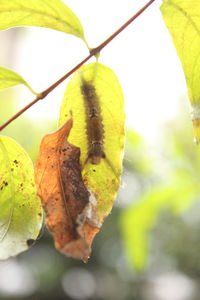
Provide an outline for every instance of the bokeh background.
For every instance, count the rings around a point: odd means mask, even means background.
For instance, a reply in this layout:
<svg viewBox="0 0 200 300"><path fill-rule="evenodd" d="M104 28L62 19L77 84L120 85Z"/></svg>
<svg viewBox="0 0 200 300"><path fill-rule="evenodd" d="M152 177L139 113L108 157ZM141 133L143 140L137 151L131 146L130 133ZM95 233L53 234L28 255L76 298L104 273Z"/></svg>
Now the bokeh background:
<svg viewBox="0 0 200 300"><path fill-rule="evenodd" d="M38 240L32 248L15 258L0 262L0 299L12 299L43 300L47 299L92 300L199 300L200 288L200 202L199 174L200 168L200 148L193 143L193 137L186 86L181 66L162 18L159 8L161 1L157 1L148 10L107 47L101 53L100 61L113 69L118 77L124 92L127 118L126 131L126 143L122 184L112 212L105 221L101 231L94 240L91 258L87 264L65 257L54 249L52 238L44 227ZM0 32L0 65L12 69L20 74L39 92L45 89L87 55L87 50L78 38L48 29L40 28L15 28ZM88 42L91 47L98 45L139 9L147 1L141 0L133 1L129 0L119 1L65 0L66 4L77 14L83 25ZM13 138L23 146L35 162L40 141L43 135L57 128L59 108L67 81L66 81L48 96L7 127L2 133ZM1 124L27 103L31 101L32 97L25 87L15 87L0 93L0 120Z"/></svg>

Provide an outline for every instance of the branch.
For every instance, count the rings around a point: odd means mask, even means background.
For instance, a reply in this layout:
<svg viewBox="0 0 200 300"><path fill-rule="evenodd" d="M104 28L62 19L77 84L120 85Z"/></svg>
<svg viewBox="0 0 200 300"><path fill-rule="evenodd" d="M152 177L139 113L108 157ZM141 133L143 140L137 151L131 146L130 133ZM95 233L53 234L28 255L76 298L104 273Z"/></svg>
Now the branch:
<svg viewBox="0 0 200 300"><path fill-rule="evenodd" d="M76 71L85 63L92 57L96 55L106 46L117 36L129 25L139 16L156 0L151 0L144 6L133 16L115 32L107 39L97 47L90 50L90 54L72 69L70 71L57 81L48 88L42 92L31 102L14 115L0 127L0 131L1 131L22 114L40 100L43 99L60 84Z"/></svg>

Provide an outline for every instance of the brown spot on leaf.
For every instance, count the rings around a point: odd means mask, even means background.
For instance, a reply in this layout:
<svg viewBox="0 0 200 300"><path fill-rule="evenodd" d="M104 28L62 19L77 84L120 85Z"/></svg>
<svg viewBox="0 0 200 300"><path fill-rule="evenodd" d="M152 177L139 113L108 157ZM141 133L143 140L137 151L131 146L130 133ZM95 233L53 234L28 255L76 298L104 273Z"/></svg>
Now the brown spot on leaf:
<svg viewBox="0 0 200 300"><path fill-rule="evenodd" d="M35 243L35 240L33 239L28 239L26 242L29 248L30 247Z"/></svg>
<svg viewBox="0 0 200 300"><path fill-rule="evenodd" d="M91 244L94 237L99 230L101 225L95 213L96 209L96 204L95 197L88 190L84 184L82 179L79 159L80 157L80 149L66 141L72 126L72 118L65 123L63 127L53 133L45 135L41 143L39 155L35 168L35 178L38 189L38 195L41 197L43 206L46 213L46 220L48 227L54 238L55 246L59 251L69 256L87 261L91 251Z"/></svg>
<svg viewBox="0 0 200 300"><path fill-rule="evenodd" d="M12 161L17 165L18 165L18 161L16 160Z"/></svg>

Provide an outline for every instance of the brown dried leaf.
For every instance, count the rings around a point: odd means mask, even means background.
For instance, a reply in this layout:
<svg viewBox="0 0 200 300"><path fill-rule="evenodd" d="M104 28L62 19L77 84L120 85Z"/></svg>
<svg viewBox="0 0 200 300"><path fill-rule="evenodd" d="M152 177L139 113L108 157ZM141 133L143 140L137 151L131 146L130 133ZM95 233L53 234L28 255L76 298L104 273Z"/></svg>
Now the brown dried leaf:
<svg viewBox="0 0 200 300"><path fill-rule="evenodd" d="M39 155L35 168L35 178L38 189L38 195L41 197L43 206L46 213L46 220L48 227L54 238L56 248L65 255L80 259L87 260L91 251L91 244L94 237L99 230L101 223L98 219L95 212L96 208L96 201L94 196L85 186L82 179L79 160L80 154L80 149L66 141L72 126L72 119L70 119L59 129L55 132L45 135L41 143Z"/></svg>

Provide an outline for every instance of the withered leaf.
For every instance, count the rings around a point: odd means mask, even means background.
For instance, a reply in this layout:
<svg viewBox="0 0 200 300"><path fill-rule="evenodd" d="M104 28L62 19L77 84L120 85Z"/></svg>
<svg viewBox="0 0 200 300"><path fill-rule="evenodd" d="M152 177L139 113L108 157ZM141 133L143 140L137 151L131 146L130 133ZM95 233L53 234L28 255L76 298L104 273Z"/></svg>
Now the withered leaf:
<svg viewBox="0 0 200 300"><path fill-rule="evenodd" d="M87 188L84 184L82 178L79 160L80 156L80 149L66 141L72 126L72 119L70 119L59 129L52 133L45 135L41 142L38 160L35 166L35 178L38 189L38 194L42 200L43 207L46 213L46 222L50 231L54 238L56 248L65 255L80 259L87 261L91 251L91 244L94 237L99 230L101 223L98 219L95 213L96 207L96 201L94 196Z"/></svg>

